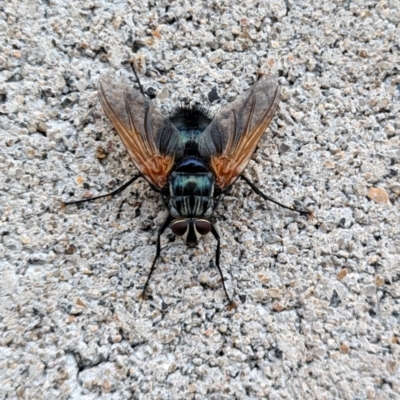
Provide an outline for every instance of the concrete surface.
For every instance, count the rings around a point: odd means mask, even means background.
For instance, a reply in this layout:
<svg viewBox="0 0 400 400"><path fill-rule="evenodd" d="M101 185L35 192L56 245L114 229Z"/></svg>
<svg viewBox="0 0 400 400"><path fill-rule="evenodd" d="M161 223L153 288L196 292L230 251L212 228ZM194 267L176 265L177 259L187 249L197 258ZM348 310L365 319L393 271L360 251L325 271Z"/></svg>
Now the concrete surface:
<svg viewBox="0 0 400 400"><path fill-rule="evenodd" d="M0 6L0 233L1 293L0 328L0 399L400 399L400 225L400 139L400 59L400 6L398 1L186 1L6 1ZM134 80L126 60L134 57L144 88L167 113L181 103L201 104L213 113L251 85L259 72L279 74L282 87L281 107L245 173L265 192L285 204L299 203L315 210L313 220L265 202L240 181L221 202L216 214L222 241L222 265L228 289L240 306L229 313L217 270L212 265L216 242L209 236L191 250L168 230L162 240L162 255L149 287L150 301L137 300L155 253L156 232L166 213L159 196L143 181L137 181L119 197L63 208L59 202L104 193L117 187L136 173L119 138L100 108L96 85L102 72L114 70Z"/></svg>

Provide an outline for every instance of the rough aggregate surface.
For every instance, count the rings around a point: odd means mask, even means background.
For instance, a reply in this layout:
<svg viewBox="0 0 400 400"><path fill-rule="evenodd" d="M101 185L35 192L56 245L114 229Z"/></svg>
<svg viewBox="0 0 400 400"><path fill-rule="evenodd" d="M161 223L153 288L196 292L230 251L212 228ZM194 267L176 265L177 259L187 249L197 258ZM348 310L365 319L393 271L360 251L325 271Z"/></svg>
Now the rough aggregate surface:
<svg viewBox="0 0 400 400"><path fill-rule="evenodd" d="M113 1L5 0L0 6L0 290L0 398L5 399L332 399L400 399L400 71L400 2L363 0L322 2L299 0L235 1ZM203 238L196 248L189 248L168 229L162 240L162 253L149 287L150 301L137 300L155 254L156 233L166 214L161 198L141 179L115 198L62 207L61 202L110 192L135 174L135 167L100 106L96 85L101 74L112 69L134 81L128 62L133 59L146 92L167 114L181 103L204 105L212 115L254 83L258 73L276 74L282 86L281 106L245 173L261 190L284 204L301 204L315 211L312 219L267 203L240 180L222 200L216 213L222 244L222 266L228 290L240 306L229 312L218 272L213 264L216 243L211 236Z"/></svg>

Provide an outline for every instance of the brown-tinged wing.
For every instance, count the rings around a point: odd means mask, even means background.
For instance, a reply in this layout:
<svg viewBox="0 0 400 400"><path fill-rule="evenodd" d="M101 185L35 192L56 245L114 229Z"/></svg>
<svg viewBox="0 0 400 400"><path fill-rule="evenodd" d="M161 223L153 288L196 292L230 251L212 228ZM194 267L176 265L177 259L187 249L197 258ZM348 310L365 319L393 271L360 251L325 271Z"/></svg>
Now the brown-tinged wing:
<svg viewBox="0 0 400 400"><path fill-rule="evenodd" d="M165 118L155 106L139 92L131 88L131 85L122 78L109 73L101 77L98 86L98 93L100 101L105 112L120 136L132 160L139 171L155 188L160 190L166 186L168 176L173 166L175 154L178 150L179 132L169 119Z"/></svg>
<svg viewBox="0 0 400 400"><path fill-rule="evenodd" d="M216 178L216 186L223 191L233 184L246 167L254 152L258 143L278 108L280 97L280 86L275 78L263 76L248 90L242 94L234 101L223 108L216 116L203 133L199 143L200 154L209 160L211 167Z"/></svg>

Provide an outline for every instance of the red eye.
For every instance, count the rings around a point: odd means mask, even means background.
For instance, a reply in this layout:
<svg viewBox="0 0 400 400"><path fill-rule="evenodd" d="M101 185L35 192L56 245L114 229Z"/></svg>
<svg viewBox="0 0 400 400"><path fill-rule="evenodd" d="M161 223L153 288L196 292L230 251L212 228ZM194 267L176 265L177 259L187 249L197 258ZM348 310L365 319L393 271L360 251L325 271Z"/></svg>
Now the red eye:
<svg viewBox="0 0 400 400"><path fill-rule="evenodd" d="M195 222L195 226L198 233L203 236L207 234L211 231L211 224L209 221L205 220L196 220Z"/></svg>
<svg viewBox="0 0 400 400"><path fill-rule="evenodd" d="M181 220L173 223L171 227L173 233L178 236L182 236L186 233L188 226L188 225L187 221L183 220Z"/></svg>

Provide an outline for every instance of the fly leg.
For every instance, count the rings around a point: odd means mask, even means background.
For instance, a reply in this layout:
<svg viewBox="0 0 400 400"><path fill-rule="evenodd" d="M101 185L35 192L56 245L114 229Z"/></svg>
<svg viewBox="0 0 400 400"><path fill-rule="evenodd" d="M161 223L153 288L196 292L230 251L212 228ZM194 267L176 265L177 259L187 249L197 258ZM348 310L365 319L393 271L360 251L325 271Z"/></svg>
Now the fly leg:
<svg viewBox="0 0 400 400"><path fill-rule="evenodd" d="M160 254L160 240L161 236L165 230L170 224L173 219L170 215L169 215L164 222L162 226L159 227L157 235L156 250L156 254L154 259L149 273L143 289L140 295L139 296L140 299L147 300L146 290L151 277L153 272L154 271L156 262Z"/></svg>
<svg viewBox="0 0 400 400"><path fill-rule="evenodd" d="M135 181L142 176L140 175L135 175L134 177L120 187L113 191L109 193L85 199L78 200L66 202L61 202L64 204L62 205L76 204L95 200L101 198L109 196L114 196L120 193L124 190Z"/></svg>
<svg viewBox="0 0 400 400"><path fill-rule="evenodd" d="M216 250L215 263L220 274L224 291L229 301L227 308L230 311L236 308L237 304L233 301L232 300L228 294L225 286L224 277L221 270L220 265L220 237L218 232L213 224L211 226L211 231L214 237L217 241L217 246Z"/></svg>
<svg viewBox="0 0 400 400"><path fill-rule="evenodd" d="M264 194L247 178L243 175L239 176L251 187L253 191L264 199L284 208L289 210L298 212L302 215L308 216L312 216L312 211L306 210L302 210L292 207L290 207L280 203Z"/></svg>
<svg viewBox="0 0 400 400"><path fill-rule="evenodd" d="M130 64L133 71L136 79L138 83L140 90L141 93L144 97L145 95L145 93L142 86L136 70L134 64L133 60L132 62L131 60Z"/></svg>

